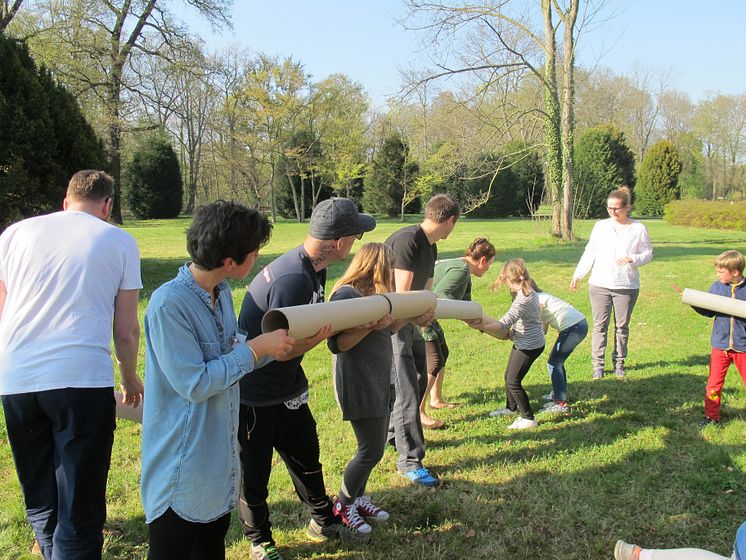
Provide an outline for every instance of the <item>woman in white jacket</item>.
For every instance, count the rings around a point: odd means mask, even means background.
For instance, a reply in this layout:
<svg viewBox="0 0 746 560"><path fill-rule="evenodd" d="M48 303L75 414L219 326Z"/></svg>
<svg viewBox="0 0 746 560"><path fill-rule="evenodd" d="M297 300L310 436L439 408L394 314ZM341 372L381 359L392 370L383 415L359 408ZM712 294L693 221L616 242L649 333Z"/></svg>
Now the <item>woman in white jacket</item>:
<svg viewBox="0 0 746 560"><path fill-rule="evenodd" d="M630 318L639 294L640 285L638 268L649 262L654 257L648 232L643 224L629 217L630 210L629 187L623 186L611 193L607 200L607 207L610 217L595 224L584 252L577 266L569 289L576 290L580 280L592 269L589 281L589 293L593 318L592 349L593 379L603 379L608 326L613 308L615 323L615 345L612 354L616 375L621 378L625 377L624 363L626 358Z"/></svg>

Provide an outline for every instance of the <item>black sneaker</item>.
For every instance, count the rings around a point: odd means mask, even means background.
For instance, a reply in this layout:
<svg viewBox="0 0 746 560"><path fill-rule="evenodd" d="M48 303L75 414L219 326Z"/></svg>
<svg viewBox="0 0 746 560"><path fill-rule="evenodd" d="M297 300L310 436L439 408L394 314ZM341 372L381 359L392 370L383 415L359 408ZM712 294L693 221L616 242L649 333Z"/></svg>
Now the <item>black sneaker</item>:
<svg viewBox="0 0 746 560"><path fill-rule="evenodd" d="M703 429L709 426L714 426L718 428L722 428L723 426L722 422L708 417L706 417L698 423L698 426Z"/></svg>

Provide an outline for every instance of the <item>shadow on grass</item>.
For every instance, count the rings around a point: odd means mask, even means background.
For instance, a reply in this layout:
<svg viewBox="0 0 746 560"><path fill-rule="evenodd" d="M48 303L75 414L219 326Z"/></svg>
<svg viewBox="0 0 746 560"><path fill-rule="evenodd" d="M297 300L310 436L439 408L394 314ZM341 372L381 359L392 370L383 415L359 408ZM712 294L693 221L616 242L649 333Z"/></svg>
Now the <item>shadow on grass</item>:
<svg viewBox="0 0 746 560"><path fill-rule="evenodd" d="M425 463L445 481L437 491L412 486L395 474L395 452L388 450L374 477L387 480L373 489L374 499L392 514L388 524L375 527L373 541L367 545L306 542L302 534L310 516L293 495L271 496L272 523L289 538L277 538L281 553L290 558L389 558L393 554L402 558L483 559L610 559L616 538L626 538L658 547L693 545L726 554L736 528L746 516L742 498L746 482L735 459L745 453L743 411L728 410L725 429L697 429L701 408L684 405L702 390L701 378L690 374L663 374L624 382L613 379L572 383L571 388L575 408L571 417L553 416L540 417L540 429L514 433L505 429L510 422L472 413L467 409L489 403L482 393L463 393L455 397L465 405L448 413L449 429L432 435ZM246 547L235 519L228 537L229 546ZM531 386L532 405L542 403L537 397L547 386ZM342 473L326 473L327 487L334 487ZM475 435L452 437L448 432L461 430ZM723 517L733 521L723 525Z"/></svg>

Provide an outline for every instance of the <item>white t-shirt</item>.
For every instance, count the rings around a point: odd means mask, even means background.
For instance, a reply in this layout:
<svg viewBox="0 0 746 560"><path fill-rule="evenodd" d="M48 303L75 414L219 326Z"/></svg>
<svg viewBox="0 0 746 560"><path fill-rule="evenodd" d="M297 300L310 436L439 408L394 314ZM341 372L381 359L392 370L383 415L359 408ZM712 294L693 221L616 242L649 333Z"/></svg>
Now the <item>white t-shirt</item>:
<svg viewBox="0 0 746 560"><path fill-rule="evenodd" d="M13 394L63 388L92 388L113 386L113 365L110 354L115 297L119 289L142 289L138 246L134 238L122 230L96 217L80 211L64 211L21 221L7 228L0 237L0 280L6 285L7 295L0 322L0 394Z"/></svg>
<svg viewBox="0 0 746 560"><path fill-rule="evenodd" d="M545 292L538 292L539 303L542 308L541 313L541 318L543 322L558 331L564 330L580 322L585 319L584 315L570 304L554 296Z"/></svg>

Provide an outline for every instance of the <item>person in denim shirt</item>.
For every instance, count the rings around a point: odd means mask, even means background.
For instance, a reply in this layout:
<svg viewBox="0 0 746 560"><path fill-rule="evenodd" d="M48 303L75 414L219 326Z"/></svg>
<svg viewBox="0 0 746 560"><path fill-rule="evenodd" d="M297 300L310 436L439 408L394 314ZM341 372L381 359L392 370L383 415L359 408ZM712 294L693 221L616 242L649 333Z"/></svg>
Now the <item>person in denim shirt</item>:
<svg viewBox="0 0 746 560"><path fill-rule="evenodd" d="M227 279L244 279L257 259L259 248L269 240L271 227L265 217L256 211L234 203L221 201L198 208L187 234L187 245L192 261L181 267L176 278L158 288L151 297L144 319L146 346L145 392L148 396L144 405L141 490L149 537L149 559L225 559L224 539L230 522L230 512L236 507L240 474L237 437L239 401L239 380L257 366L286 354L295 342L283 329L264 334L247 342L238 332L233 302Z"/></svg>

